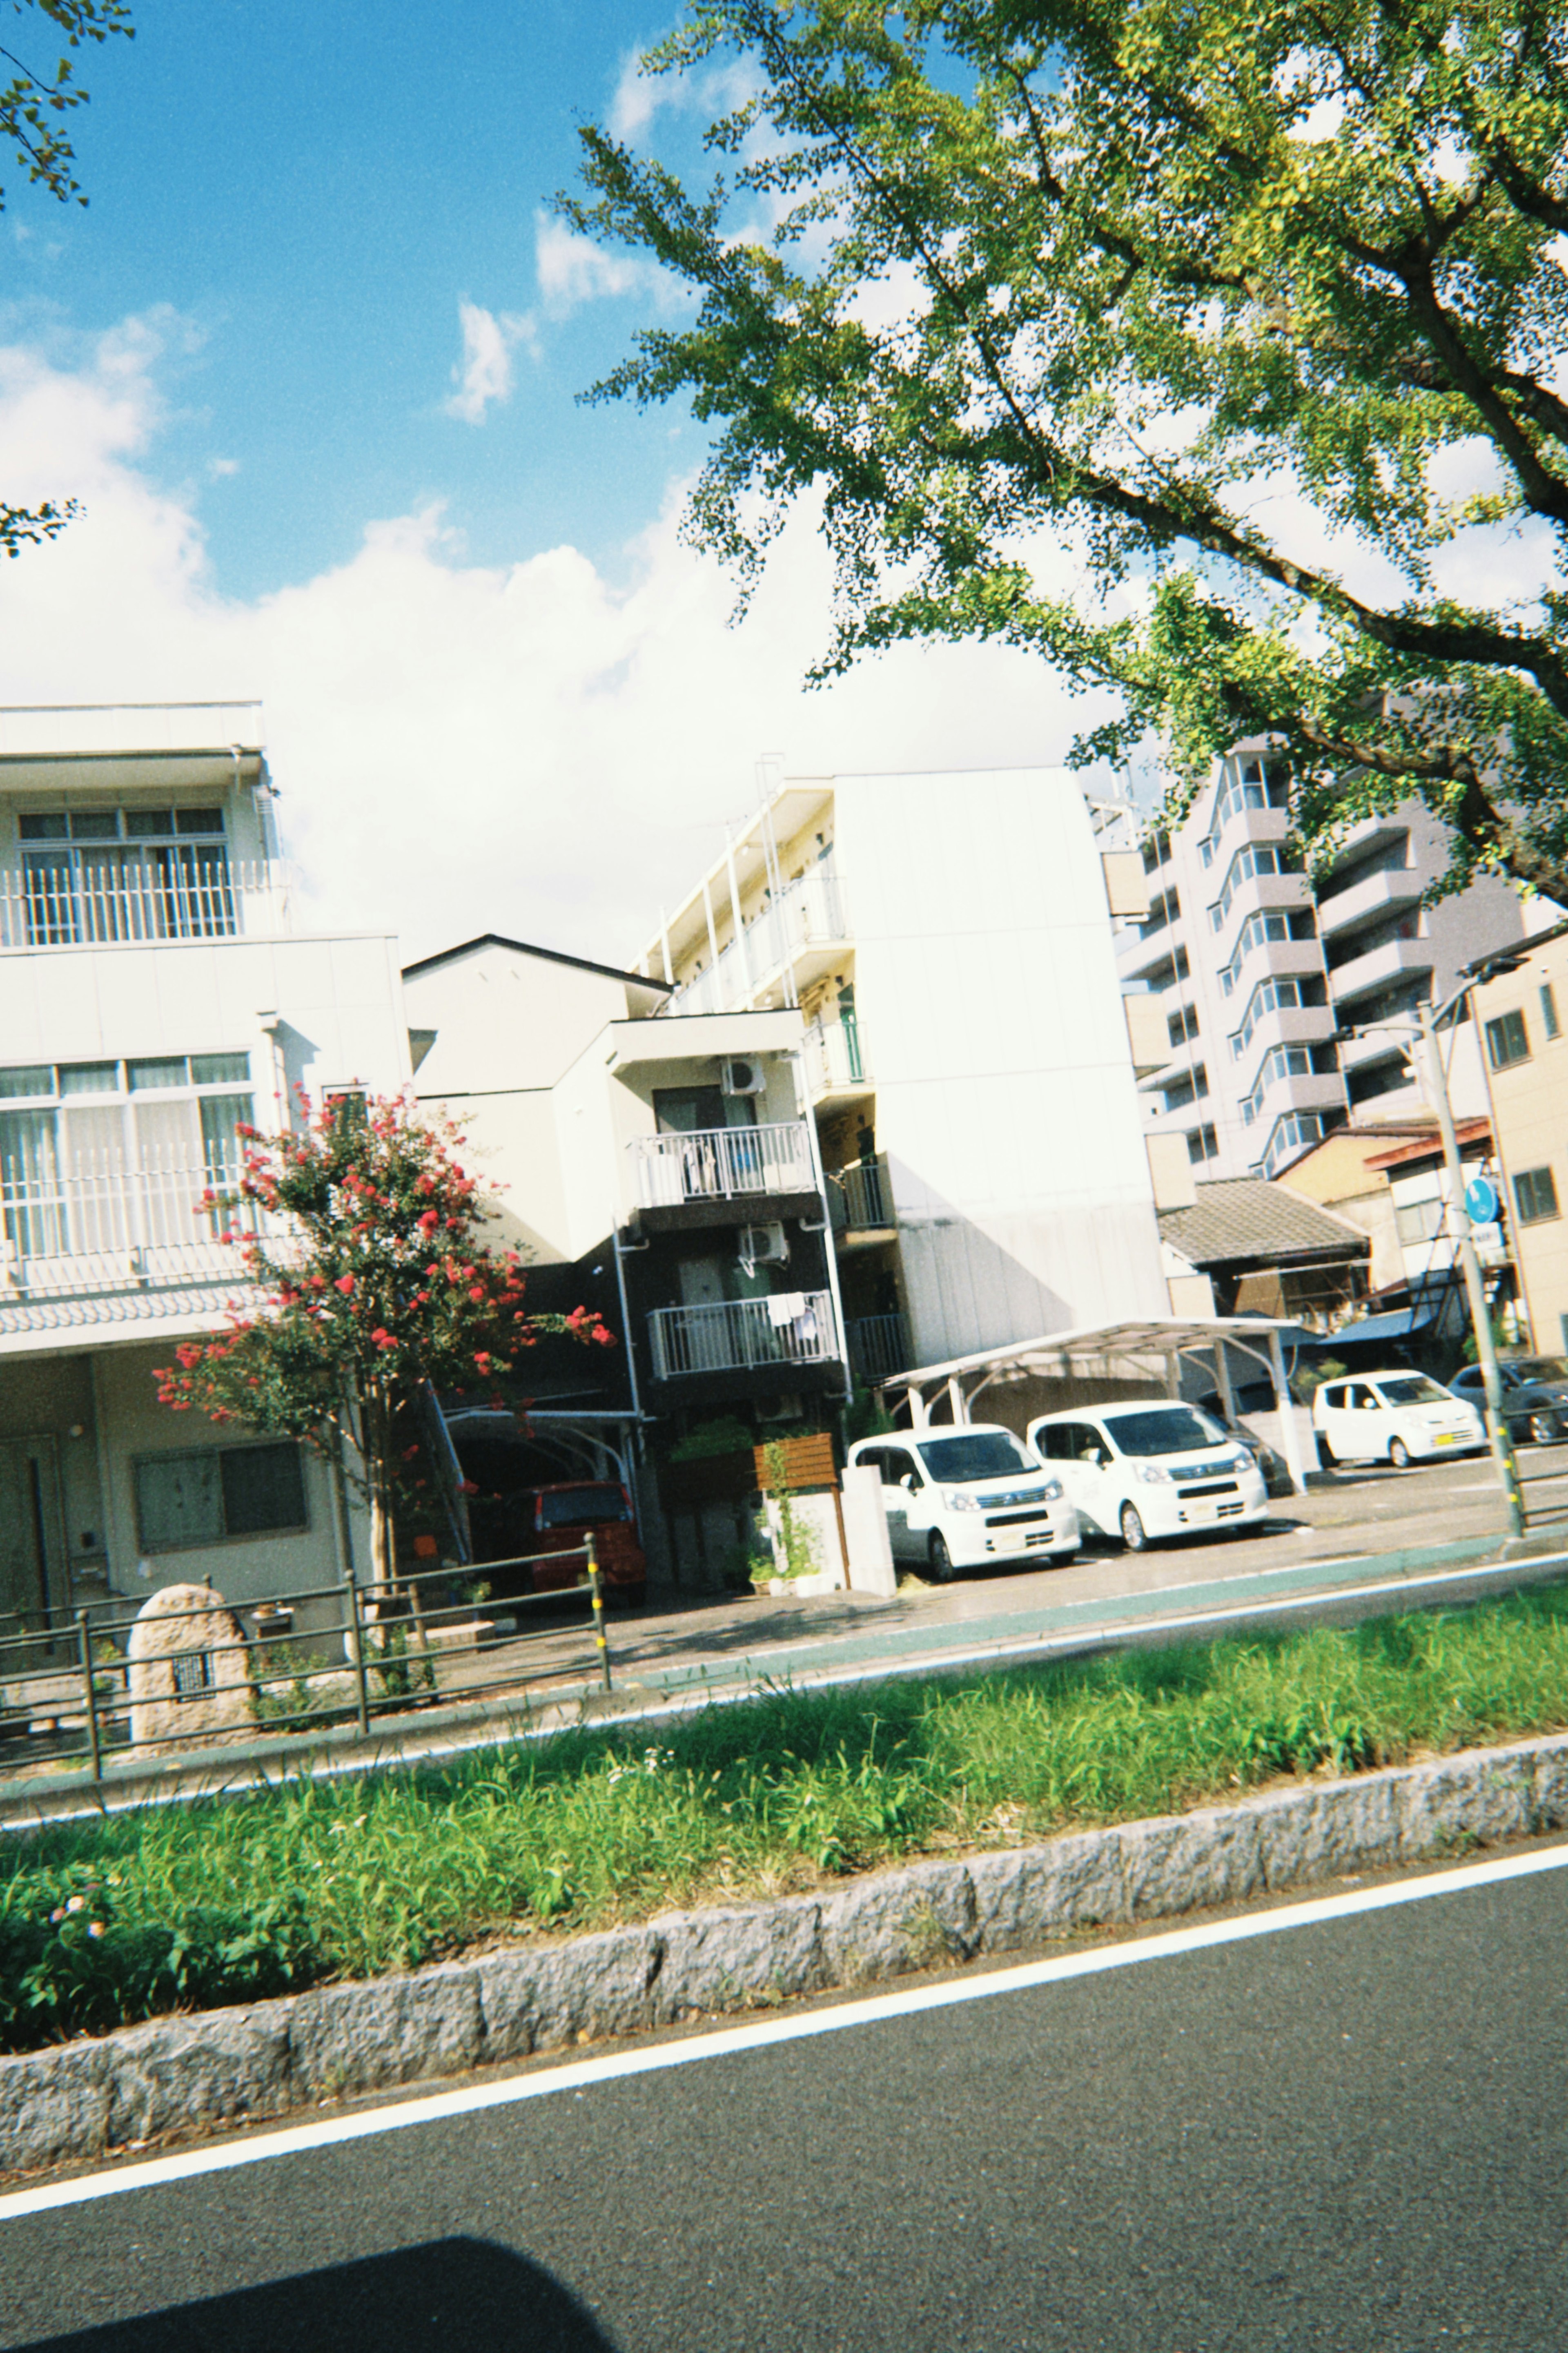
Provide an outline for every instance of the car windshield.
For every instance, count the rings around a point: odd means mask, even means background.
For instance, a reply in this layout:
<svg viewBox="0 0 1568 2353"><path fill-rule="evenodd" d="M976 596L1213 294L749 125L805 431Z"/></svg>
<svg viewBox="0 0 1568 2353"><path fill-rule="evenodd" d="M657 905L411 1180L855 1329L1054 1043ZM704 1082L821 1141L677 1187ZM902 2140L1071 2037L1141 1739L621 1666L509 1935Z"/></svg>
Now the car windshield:
<svg viewBox="0 0 1568 2353"><path fill-rule="evenodd" d="M924 1464L936 1481L960 1484L1011 1474L1019 1471L1037 1472L1039 1467L1026 1451L1020 1441L1008 1431L975 1431L965 1435L921 1442L918 1451Z"/></svg>
<svg viewBox="0 0 1568 2353"><path fill-rule="evenodd" d="M1377 1391L1386 1404L1400 1407L1422 1404L1447 1405L1452 1403L1451 1394L1426 1376L1412 1375L1382 1380L1376 1384Z"/></svg>
<svg viewBox="0 0 1568 2353"><path fill-rule="evenodd" d="M540 1525L544 1528L587 1525L625 1520L630 1516L625 1495L618 1485L606 1483L577 1486L555 1492L544 1492L541 1496Z"/></svg>
<svg viewBox="0 0 1568 2353"><path fill-rule="evenodd" d="M1528 1381L1557 1383L1568 1383L1568 1359L1561 1356L1542 1356L1517 1361L1506 1369L1515 1376Z"/></svg>
<svg viewBox="0 0 1568 2353"><path fill-rule="evenodd" d="M1107 1426L1119 1451L1131 1457L1151 1457L1192 1451L1224 1440L1225 1432L1205 1414L1189 1408L1174 1406L1106 1417Z"/></svg>

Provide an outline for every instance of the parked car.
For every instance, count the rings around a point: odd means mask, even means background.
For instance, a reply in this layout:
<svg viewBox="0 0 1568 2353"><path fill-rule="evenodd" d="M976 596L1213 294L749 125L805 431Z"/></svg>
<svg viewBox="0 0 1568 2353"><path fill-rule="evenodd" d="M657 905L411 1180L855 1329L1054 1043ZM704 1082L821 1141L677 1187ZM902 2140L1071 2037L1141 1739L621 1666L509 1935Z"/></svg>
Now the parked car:
<svg viewBox="0 0 1568 2353"><path fill-rule="evenodd" d="M1080 1541L1078 1521L1058 1477L1042 1475L1037 1462L1015 1433L998 1425L973 1424L859 1441L848 1450L850 1465L874 1464L880 1473L882 1499L894 1561L922 1567L938 1582L949 1582L958 1570L1041 1553L1057 1564L1079 1552Z"/></svg>
<svg viewBox="0 0 1568 2353"><path fill-rule="evenodd" d="M1252 1450L1229 1436L1217 1422L1196 1408L1158 1397L1049 1415L1029 1423L1028 1440L1044 1466L1061 1478L1082 1523L1106 1536L1119 1535L1129 1550L1141 1551L1152 1541L1205 1528L1254 1525L1268 1515L1265 1481Z"/></svg>
<svg viewBox="0 0 1568 2353"><path fill-rule="evenodd" d="M476 1573L484 1576L497 1599L573 1587L584 1575L582 1546L585 1532L591 1527L606 1593L633 1602L644 1598L647 1567L637 1538L635 1514L626 1488L614 1480L540 1482L541 1452L518 1436L509 1417L475 1414L452 1427L456 1451L469 1488L468 1504ZM504 1565L532 1555L564 1555L559 1564L536 1559L525 1567Z"/></svg>
<svg viewBox="0 0 1568 2353"><path fill-rule="evenodd" d="M1481 1417L1473 1407L1424 1374L1407 1369L1393 1369L1321 1384L1314 1395L1312 1416L1320 1455L1325 1464L1355 1460L1384 1460L1398 1469L1413 1461L1485 1448L1488 1442Z"/></svg>
<svg viewBox="0 0 1568 2353"><path fill-rule="evenodd" d="M1499 1365L1506 1419L1513 1442L1548 1441L1568 1436L1568 1359L1548 1357L1512 1359ZM1465 1366L1449 1379L1448 1388L1484 1418L1485 1398L1482 1368L1479 1365Z"/></svg>

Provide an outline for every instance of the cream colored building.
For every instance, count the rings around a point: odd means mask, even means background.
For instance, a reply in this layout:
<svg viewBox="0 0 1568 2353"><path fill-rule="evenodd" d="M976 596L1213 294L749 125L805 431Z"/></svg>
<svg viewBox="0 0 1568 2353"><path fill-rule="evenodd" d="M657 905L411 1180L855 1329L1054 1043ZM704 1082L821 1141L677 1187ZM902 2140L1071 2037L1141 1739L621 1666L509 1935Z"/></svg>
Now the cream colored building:
<svg viewBox="0 0 1568 2353"><path fill-rule="evenodd" d="M852 1366L859 1380L1065 1328L1170 1313L1152 1182L1143 1145L1128 1014L1116 973L1112 917L1141 914L1147 903L1138 853L1101 852L1080 780L1065 770L1024 769L775 778L764 806L663 919L637 961L644 976L673 984L668 1017L797 1007L804 1022L804 1083L826 1170Z"/></svg>
<svg viewBox="0 0 1568 2353"><path fill-rule="evenodd" d="M1568 1352L1568 923L1558 923L1521 943L1518 968L1478 987L1473 999L1475 1018L1484 1043L1497 1152L1503 1174L1510 1229L1535 1349L1551 1354Z"/></svg>
<svg viewBox="0 0 1568 2353"><path fill-rule="evenodd" d="M210 1580L235 1604L335 1581L344 1559L337 1503L321 1466L297 1448L225 1431L157 1405L153 1375L184 1336L218 1331L247 1287L200 1197L237 1170L236 1124L272 1127L293 1115L294 1092L395 1092L410 1067L395 944L388 936L297 928L292 878L279 853L258 705L202 704L0 712L0 1632L62 1620L82 1605L138 1604L161 1585Z"/></svg>

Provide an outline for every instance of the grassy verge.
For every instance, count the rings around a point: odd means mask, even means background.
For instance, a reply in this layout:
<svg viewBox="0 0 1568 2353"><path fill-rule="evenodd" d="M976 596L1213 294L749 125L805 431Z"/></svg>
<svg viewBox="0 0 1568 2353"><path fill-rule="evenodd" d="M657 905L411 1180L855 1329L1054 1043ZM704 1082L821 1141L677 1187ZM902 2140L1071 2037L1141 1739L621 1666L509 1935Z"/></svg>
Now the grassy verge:
<svg viewBox="0 0 1568 2353"><path fill-rule="evenodd" d="M371 1781L300 1784L233 1801L161 1809L37 1835L0 1852L0 2048L15 2049L179 2007L245 2000L320 1979L418 1964L501 1934L597 1927L679 1905L778 1892L919 1853L1017 1843L1063 1827L1163 1813L1287 1775L1363 1767L1568 1724L1568 1588L1449 1613L1383 1619L1358 1629L1190 1645L956 1682L931 1678L822 1694L782 1692L658 1729L658 1740L577 1731L539 1746L486 1751L440 1772L400 1771Z"/></svg>

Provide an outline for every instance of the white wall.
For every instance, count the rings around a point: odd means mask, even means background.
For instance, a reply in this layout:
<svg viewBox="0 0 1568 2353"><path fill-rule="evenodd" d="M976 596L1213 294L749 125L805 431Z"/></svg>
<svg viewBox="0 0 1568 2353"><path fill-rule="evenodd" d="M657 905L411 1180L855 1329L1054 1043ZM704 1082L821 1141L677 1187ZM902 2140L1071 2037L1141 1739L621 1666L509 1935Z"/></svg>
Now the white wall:
<svg viewBox="0 0 1568 2353"><path fill-rule="evenodd" d="M856 993L863 1046L877 1088L877 1143L890 1166L917 1361L928 1361L1053 1329L1168 1311L1158 1236L1100 859L1079 778L1064 770L844 776L837 779L836 847L856 944Z"/></svg>

